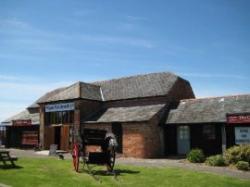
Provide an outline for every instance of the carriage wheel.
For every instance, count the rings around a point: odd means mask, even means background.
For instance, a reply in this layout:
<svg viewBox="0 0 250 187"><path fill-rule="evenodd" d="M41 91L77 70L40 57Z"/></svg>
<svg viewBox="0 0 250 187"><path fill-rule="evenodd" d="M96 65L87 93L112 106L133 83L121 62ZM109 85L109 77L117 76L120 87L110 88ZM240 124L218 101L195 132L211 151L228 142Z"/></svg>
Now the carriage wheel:
<svg viewBox="0 0 250 187"><path fill-rule="evenodd" d="M110 172L112 172L115 164L115 160L116 156L115 147L113 147L110 151L109 155L110 153L110 159L108 164L107 165L107 170Z"/></svg>
<svg viewBox="0 0 250 187"><path fill-rule="evenodd" d="M76 172L78 172L79 168L79 145L76 143L75 145L74 143L72 155L73 159L73 165Z"/></svg>

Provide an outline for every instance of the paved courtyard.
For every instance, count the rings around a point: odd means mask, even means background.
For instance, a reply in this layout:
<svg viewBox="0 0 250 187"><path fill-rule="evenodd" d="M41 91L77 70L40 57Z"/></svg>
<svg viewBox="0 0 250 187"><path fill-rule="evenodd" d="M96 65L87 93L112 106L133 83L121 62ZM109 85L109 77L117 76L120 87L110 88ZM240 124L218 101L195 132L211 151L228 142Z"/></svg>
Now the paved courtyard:
<svg viewBox="0 0 250 187"><path fill-rule="evenodd" d="M196 164L190 163L184 159L175 158L153 159L145 159L125 158L118 158L116 161L117 164L141 166L148 167L175 167L189 169L189 170L205 172L217 174L224 175L232 177L236 177L242 179L246 179L250 180L250 171L246 172L237 170L233 168L227 167L213 167L207 166L204 164ZM47 158L48 156L48 151L34 152L36 151L30 150L8 149L10 151L11 155L14 155L18 157L23 157L42 158ZM65 159L71 159L71 153L67 153L63 155Z"/></svg>

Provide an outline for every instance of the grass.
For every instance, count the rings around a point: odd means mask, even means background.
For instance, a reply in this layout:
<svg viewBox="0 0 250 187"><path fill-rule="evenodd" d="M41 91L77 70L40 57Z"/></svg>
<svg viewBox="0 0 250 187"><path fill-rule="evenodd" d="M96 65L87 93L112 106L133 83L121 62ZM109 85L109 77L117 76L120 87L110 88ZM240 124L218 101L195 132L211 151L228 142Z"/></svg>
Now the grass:
<svg viewBox="0 0 250 187"><path fill-rule="evenodd" d="M0 183L1 183L15 187L24 187L28 186L45 187L54 186L58 187L62 186L66 187L68 186L75 187L79 186L83 187L100 186L104 187L119 186L129 186L138 187L155 186L159 187L163 186L174 187L184 186L191 187L200 187L204 186L221 187L231 187L229 186L237 187L250 186L250 180L243 180L217 175L175 168L154 168L150 167L120 166L116 166L115 169L118 174L117 178L104 174L105 167L95 167L93 171L97 172L95 176L100 180L97 180L92 176L84 172L78 173L73 171L71 162L68 160L59 160L55 158L37 159L20 158L17 163L21 168L7 169L0 168Z"/></svg>

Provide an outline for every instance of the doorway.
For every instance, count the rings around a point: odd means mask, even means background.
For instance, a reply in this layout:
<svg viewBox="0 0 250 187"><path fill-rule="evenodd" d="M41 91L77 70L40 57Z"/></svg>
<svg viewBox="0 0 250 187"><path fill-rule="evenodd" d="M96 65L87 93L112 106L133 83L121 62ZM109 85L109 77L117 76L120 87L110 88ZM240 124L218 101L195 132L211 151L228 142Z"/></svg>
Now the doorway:
<svg viewBox="0 0 250 187"><path fill-rule="evenodd" d="M123 136L122 124L120 123L112 123L112 131L114 134L117 140L118 145L117 150L118 153L122 153L123 145L122 147L123 140L122 142Z"/></svg>
<svg viewBox="0 0 250 187"><path fill-rule="evenodd" d="M61 147L61 127L54 127L54 144L56 144L59 150Z"/></svg>
<svg viewBox="0 0 250 187"><path fill-rule="evenodd" d="M183 155L187 154L190 150L190 130L189 126L178 126L177 129L177 151L179 155Z"/></svg>

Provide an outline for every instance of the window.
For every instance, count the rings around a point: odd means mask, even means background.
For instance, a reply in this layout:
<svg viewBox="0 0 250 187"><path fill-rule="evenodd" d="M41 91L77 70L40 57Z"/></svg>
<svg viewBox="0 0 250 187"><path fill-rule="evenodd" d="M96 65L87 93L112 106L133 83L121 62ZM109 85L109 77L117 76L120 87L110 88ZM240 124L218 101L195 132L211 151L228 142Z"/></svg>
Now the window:
<svg viewBox="0 0 250 187"><path fill-rule="evenodd" d="M212 140L216 139L215 128L215 126L213 125L204 125L203 128L203 136L207 139Z"/></svg>
<svg viewBox="0 0 250 187"><path fill-rule="evenodd" d="M46 113L45 117L46 125L57 124L66 124L73 123L74 121L74 111L62 111L58 112L50 112Z"/></svg>
<svg viewBox="0 0 250 187"><path fill-rule="evenodd" d="M179 139L186 140L190 139L189 138L189 126L179 126Z"/></svg>

